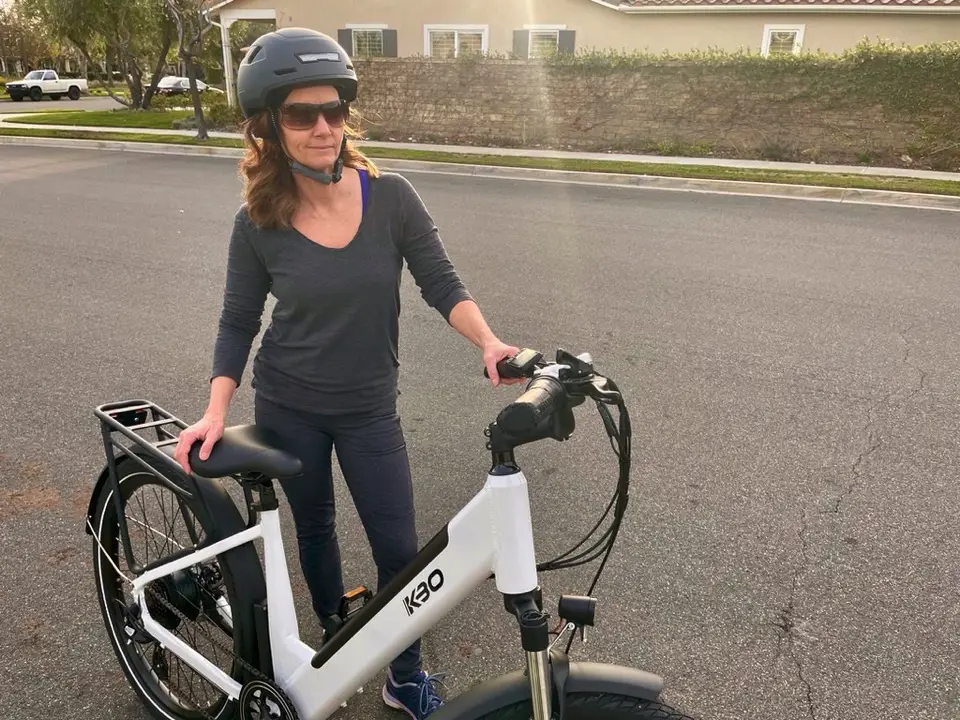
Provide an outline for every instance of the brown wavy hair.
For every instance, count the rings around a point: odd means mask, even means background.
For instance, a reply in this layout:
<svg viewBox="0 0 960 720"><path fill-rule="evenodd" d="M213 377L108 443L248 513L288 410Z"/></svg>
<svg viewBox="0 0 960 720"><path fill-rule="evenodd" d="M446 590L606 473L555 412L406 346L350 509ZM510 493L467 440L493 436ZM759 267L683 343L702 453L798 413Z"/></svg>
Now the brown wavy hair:
<svg viewBox="0 0 960 720"><path fill-rule="evenodd" d="M299 204L299 195L287 157L278 142L267 139L271 136L272 124L269 111L265 110L244 121L242 125L245 153L239 164L239 169L243 185L243 197L251 221L260 228L289 228ZM371 177L379 177L379 170L372 160L354 146L353 140L363 137L354 124L359 117L351 107L349 122L343 125L347 140L343 156L345 166L367 170Z"/></svg>

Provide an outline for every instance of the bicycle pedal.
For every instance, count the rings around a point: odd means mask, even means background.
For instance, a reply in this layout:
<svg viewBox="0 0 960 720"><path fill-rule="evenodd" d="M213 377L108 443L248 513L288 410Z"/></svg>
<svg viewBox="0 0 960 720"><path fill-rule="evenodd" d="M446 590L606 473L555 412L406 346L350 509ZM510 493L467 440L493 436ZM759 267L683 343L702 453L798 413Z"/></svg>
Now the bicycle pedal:
<svg viewBox="0 0 960 720"><path fill-rule="evenodd" d="M360 585L346 593L341 598L339 614L341 619L344 623L361 608L351 609L355 604L362 601L361 607L367 603L373 596L373 592L364 585Z"/></svg>

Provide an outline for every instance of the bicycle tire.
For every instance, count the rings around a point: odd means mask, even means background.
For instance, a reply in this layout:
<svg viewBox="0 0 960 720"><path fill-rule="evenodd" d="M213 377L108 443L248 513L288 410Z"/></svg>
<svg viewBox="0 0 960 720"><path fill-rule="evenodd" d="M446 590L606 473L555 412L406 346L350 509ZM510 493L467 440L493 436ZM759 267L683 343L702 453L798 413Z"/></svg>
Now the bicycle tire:
<svg viewBox="0 0 960 720"><path fill-rule="evenodd" d="M621 694L586 691L566 694L564 720L695 720L690 717L661 702ZM529 720L532 716L531 702L527 700L495 710L475 720Z"/></svg>
<svg viewBox="0 0 960 720"><path fill-rule="evenodd" d="M98 601L110 643L128 683L153 716L161 720L231 720L238 716L237 702L225 694L211 707L191 709L176 706L155 671L135 656L137 640L129 636L130 623L120 606L123 600L124 581L104 554L105 550L115 564L122 565L125 559L116 516L112 482L101 483L92 523L96 534L93 541L93 564ZM258 665L256 635L247 592L243 602L237 578L260 572L259 560L255 569L249 565L257 556L254 547L246 545L215 557L231 613L233 656L228 674L242 684L249 677L237 658L254 666ZM207 537L221 537L243 529L244 525L239 513L223 489L201 481L196 488L199 492L192 497L181 499ZM117 473L124 505L139 488L153 485L173 495L154 475L129 458L117 458ZM169 472L150 457L142 458L169 477Z"/></svg>

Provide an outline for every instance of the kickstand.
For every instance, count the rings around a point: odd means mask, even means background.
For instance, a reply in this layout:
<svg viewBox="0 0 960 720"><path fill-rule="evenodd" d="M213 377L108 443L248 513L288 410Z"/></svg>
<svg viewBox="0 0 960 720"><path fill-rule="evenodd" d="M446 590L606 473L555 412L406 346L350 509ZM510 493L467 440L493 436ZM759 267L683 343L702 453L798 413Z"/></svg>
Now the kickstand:
<svg viewBox="0 0 960 720"><path fill-rule="evenodd" d="M364 690L363 686L360 686L356 692L356 694L362 694ZM345 699L340 705L341 708L346 708L347 706L347 702Z"/></svg>

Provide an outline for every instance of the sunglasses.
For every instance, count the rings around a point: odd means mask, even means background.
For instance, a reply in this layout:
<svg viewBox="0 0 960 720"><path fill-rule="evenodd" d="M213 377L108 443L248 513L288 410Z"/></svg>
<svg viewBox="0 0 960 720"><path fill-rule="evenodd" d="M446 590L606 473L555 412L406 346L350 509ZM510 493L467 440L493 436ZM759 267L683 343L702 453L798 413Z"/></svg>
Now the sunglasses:
<svg viewBox="0 0 960 720"><path fill-rule="evenodd" d="M337 100L324 103L307 103L303 102L287 103L280 106L280 120L284 127L293 130L304 130L313 128L321 114L329 127L340 127L345 123L349 115L349 103Z"/></svg>

